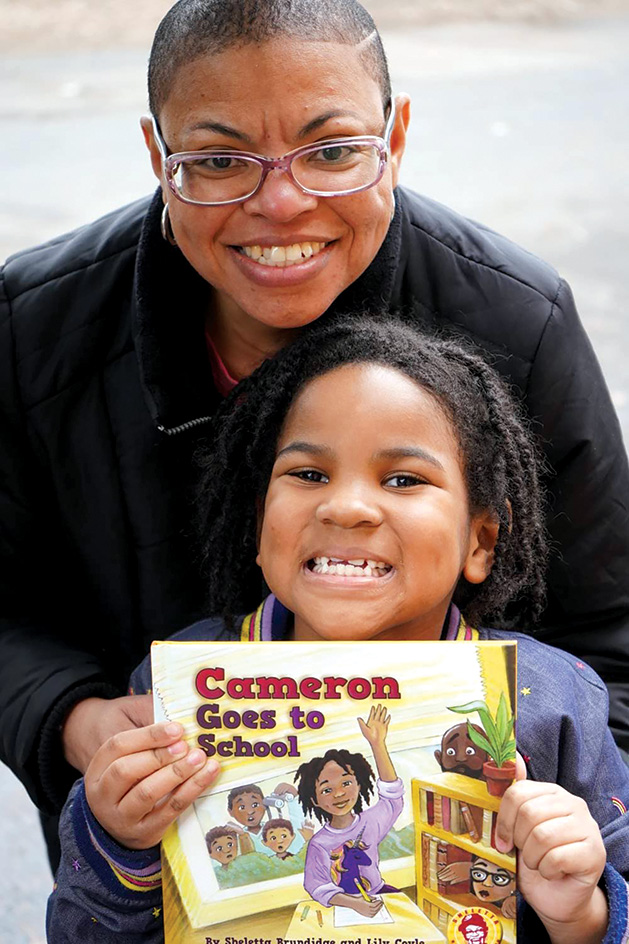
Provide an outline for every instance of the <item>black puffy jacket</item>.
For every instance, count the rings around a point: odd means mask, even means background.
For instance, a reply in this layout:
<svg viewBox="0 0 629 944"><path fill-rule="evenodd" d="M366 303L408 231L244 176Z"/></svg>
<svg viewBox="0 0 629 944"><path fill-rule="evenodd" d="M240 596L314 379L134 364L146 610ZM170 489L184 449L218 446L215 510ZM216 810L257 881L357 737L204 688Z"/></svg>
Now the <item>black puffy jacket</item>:
<svg viewBox="0 0 629 944"><path fill-rule="evenodd" d="M18 254L6 262L0 284L0 583L2 598L0 633L0 739L2 756L42 808L52 810L62 803L71 772L59 755L58 726L70 706L86 695L123 693L129 673L145 654L152 639L166 637L204 614L202 583L196 569L191 523L194 453L217 403L207 359L203 320L209 289L177 250L163 241L159 231L160 193L44 245ZM493 355L496 367L521 391L530 413L539 421L552 469L549 525L556 547L550 574L550 597L543 638L586 658L607 682L612 696L613 729L620 744L629 747L629 473L619 427L599 367L577 316L569 289L549 266L492 232L423 197L399 189L396 215L384 244L370 268L336 301L335 310L385 303L414 309L418 321L454 325Z"/></svg>

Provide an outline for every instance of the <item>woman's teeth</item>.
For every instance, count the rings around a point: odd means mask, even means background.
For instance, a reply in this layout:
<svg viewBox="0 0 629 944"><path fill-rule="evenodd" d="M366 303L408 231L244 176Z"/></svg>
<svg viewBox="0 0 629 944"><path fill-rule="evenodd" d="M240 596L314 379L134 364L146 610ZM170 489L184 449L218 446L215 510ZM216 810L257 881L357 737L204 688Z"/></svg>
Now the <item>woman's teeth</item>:
<svg viewBox="0 0 629 944"><path fill-rule="evenodd" d="M258 245L245 246L239 247L240 252L259 264L274 267L288 267L304 261L317 254L328 244L324 242L305 242L284 246L262 247Z"/></svg>
<svg viewBox="0 0 629 944"><path fill-rule="evenodd" d="M309 567L312 572L319 574L327 574L339 576L361 577L368 576L383 576L392 569L390 565L380 561L362 559L344 560L326 557L316 557L309 562Z"/></svg>

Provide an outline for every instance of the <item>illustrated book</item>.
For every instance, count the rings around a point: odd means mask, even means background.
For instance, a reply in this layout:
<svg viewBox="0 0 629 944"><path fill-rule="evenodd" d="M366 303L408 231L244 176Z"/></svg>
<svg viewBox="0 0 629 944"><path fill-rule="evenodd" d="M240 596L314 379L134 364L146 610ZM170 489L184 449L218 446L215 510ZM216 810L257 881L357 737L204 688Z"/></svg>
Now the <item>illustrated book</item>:
<svg viewBox="0 0 629 944"><path fill-rule="evenodd" d="M515 944L515 856L497 851L494 836L501 795L515 776L516 644L511 642L273 642L174 642L152 644L153 693L156 719L182 723L187 742L219 760L221 772L210 788L169 828L162 842L165 944L470 944Z"/></svg>

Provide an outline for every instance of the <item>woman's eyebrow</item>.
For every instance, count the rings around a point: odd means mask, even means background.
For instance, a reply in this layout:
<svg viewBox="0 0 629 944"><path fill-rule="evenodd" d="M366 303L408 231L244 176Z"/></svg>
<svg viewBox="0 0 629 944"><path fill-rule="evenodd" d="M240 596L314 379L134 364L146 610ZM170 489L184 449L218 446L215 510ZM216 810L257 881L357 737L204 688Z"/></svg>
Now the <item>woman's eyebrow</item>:
<svg viewBox="0 0 629 944"><path fill-rule="evenodd" d="M352 117L360 120L361 116L355 112L347 110L331 110L313 119L301 128L296 138L300 139L305 137L311 133L317 130L327 122L333 118L342 117Z"/></svg>
<svg viewBox="0 0 629 944"><path fill-rule="evenodd" d="M381 459L401 459L410 457L419 459L425 461L439 469L443 470L443 465L437 458L430 453L418 447L402 446L379 451L374 458Z"/></svg>
<svg viewBox="0 0 629 944"><path fill-rule="evenodd" d="M319 456L329 456L333 453L329 447L315 444L304 441L296 441L290 443L279 451L276 457L276 460L285 455L293 453L306 453Z"/></svg>
<svg viewBox="0 0 629 944"><path fill-rule="evenodd" d="M251 138L243 132L237 129L219 122L209 121L201 121L194 124L187 130L191 132L199 130L206 130L210 131L240 140L249 144L253 143Z"/></svg>

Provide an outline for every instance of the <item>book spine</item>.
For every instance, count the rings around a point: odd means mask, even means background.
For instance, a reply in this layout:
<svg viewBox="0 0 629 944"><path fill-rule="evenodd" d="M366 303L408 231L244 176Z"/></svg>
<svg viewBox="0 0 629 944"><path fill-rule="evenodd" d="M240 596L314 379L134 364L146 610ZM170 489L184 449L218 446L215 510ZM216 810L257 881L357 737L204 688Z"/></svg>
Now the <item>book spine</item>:
<svg viewBox="0 0 629 944"><path fill-rule="evenodd" d="M425 887L430 887L429 871L430 867L430 836L426 833L422 833L421 838L422 875L422 885Z"/></svg>
<svg viewBox="0 0 629 944"><path fill-rule="evenodd" d="M492 821L492 811L485 809L483 811L482 843L488 847L491 847Z"/></svg>
<svg viewBox="0 0 629 944"><path fill-rule="evenodd" d="M429 873L429 887L436 890L438 886L437 869L437 864L438 846L439 842L436 837L430 837Z"/></svg>
<svg viewBox="0 0 629 944"><path fill-rule="evenodd" d="M448 863L448 856L447 852L448 848L448 843L440 841L437 846L436 870L437 874L437 890L440 895L447 895L447 883L443 882L439 880L439 873Z"/></svg>
<svg viewBox="0 0 629 944"><path fill-rule="evenodd" d="M420 791L420 817L423 822L428 822L428 816L427 799L426 790L422 788Z"/></svg>
<svg viewBox="0 0 629 944"><path fill-rule="evenodd" d="M446 831L451 831L451 801L449 797L443 795L442 800L442 817L443 829Z"/></svg>
<svg viewBox="0 0 629 944"><path fill-rule="evenodd" d="M427 805L427 821L429 825L434 825L434 795L432 791L426 791Z"/></svg>
<svg viewBox="0 0 629 944"><path fill-rule="evenodd" d="M450 826L450 830L454 835L459 835L465 831L461 821L460 806L459 801L455 799L451 799L450 806L450 818L451 822Z"/></svg>
<svg viewBox="0 0 629 944"><path fill-rule="evenodd" d="M496 833L497 813L494 812L492 815L491 834L490 839L490 843L492 848L496 849Z"/></svg>
<svg viewBox="0 0 629 944"><path fill-rule="evenodd" d="M448 920L449 916L445 910L439 910L438 915L438 927L440 931L445 935L447 931Z"/></svg>
<svg viewBox="0 0 629 944"><path fill-rule="evenodd" d="M480 836L470 810L469 806L465 803L461 801L460 806L460 810L463 821L470 836L475 843L479 840Z"/></svg>
<svg viewBox="0 0 629 944"><path fill-rule="evenodd" d="M441 829L443 828L442 805L442 796L439 794L434 794L434 824L437 828Z"/></svg>

